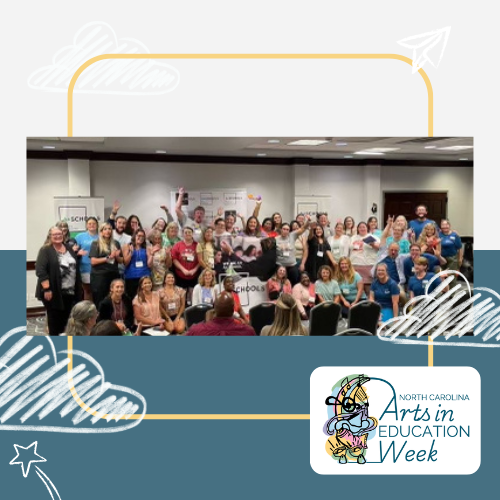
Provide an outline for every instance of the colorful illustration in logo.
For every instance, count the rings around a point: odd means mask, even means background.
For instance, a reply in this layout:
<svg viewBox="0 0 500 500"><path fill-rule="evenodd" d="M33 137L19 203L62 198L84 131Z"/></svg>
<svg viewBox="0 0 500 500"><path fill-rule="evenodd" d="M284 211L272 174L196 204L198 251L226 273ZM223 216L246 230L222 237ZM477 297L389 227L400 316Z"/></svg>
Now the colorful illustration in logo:
<svg viewBox="0 0 500 500"><path fill-rule="evenodd" d="M365 455L368 448L367 441L375 436L378 423L376 418L368 416L368 396L364 386L370 379L367 375L350 375L337 382L332 389L332 395L327 398L325 402L328 408L329 419L324 426L324 433L329 436L325 446L326 452L335 460L342 464L355 461L359 464L366 463Z"/></svg>

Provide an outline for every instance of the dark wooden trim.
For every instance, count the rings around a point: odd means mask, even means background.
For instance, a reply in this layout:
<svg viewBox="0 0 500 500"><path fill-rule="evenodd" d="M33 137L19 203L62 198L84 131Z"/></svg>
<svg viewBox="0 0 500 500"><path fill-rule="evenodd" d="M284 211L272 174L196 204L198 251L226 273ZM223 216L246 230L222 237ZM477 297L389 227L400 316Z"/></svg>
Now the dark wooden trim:
<svg viewBox="0 0 500 500"><path fill-rule="evenodd" d="M41 307L37 307L27 308L27 318L36 317L41 316L45 314L45 309L42 305Z"/></svg>
<svg viewBox="0 0 500 500"><path fill-rule="evenodd" d="M27 271L34 271L35 269L35 267L36 261L27 261Z"/></svg>
<svg viewBox="0 0 500 500"><path fill-rule="evenodd" d="M360 166L370 165L393 166L442 167L473 167L473 161L425 160L365 159L294 158L264 157L218 156L184 155L154 154L122 153L80 151L57 151L27 150L27 159L59 160L76 159L87 159L91 161L139 162L172 163L212 164L253 165L278 165L343 166L353 165Z"/></svg>

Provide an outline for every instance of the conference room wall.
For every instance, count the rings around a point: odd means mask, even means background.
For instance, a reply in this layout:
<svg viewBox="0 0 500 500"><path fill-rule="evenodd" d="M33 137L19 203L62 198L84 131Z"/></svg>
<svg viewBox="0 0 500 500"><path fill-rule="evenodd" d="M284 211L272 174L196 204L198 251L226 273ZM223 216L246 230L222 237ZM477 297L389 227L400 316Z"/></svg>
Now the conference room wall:
<svg viewBox="0 0 500 500"><path fill-rule="evenodd" d="M474 192L473 183L473 167L428 167L424 168L408 167L386 166L381 168L381 192L398 191L448 191L448 215L453 229L463 236L473 236L473 196Z"/></svg>
<svg viewBox="0 0 500 500"><path fill-rule="evenodd" d="M105 196L106 215L111 208L113 200L119 199L122 205L120 212L124 214L136 213L145 227L149 227L157 217L164 215L159 207L161 203L170 206L171 192L183 185L187 190L204 191L214 189L235 188L246 189L248 194L261 195L264 201L262 211L265 215L278 211L283 215L284 219L290 219L293 213L293 168L286 166L250 165L216 165L172 163L116 162L98 162L90 162L90 179L92 196ZM254 201L248 201L248 215L252 212L255 205Z"/></svg>

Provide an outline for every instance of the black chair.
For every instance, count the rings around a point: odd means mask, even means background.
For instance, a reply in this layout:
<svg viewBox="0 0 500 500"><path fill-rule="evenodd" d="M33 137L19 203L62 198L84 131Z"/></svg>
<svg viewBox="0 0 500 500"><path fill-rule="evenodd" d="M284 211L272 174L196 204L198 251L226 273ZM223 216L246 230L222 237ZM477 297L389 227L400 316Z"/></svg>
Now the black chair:
<svg viewBox="0 0 500 500"><path fill-rule="evenodd" d="M380 316L381 308L379 304L375 302L366 301L362 301L349 309L348 320L348 329L357 329L362 330L376 336L378 323ZM352 335L363 335L363 332L355 333L353 331Z"/></svg>
<svg viewBox="0 0 500 500"><path fill-rule="evenodd" d="M341 314L341 306L331 301L326 301L312 308L310 312L310 336L331 336L337 333L338 322Z"/></svg>
<svg viewBox="0 0 500 500"><path fill-rule="evenodd" d="M256 333L256 335L260 335L262 328L273 323L275 315L275 304L271 302L264 302L253 307L249 309L250 323L254 329Z"/></svg>
<svg viewBox="0 0 500 500"><path fill-rule="evenodd" d="M193 324L201 323L205 321L206 314L209 310L213 309L213 306L208 304L197 304L199 305L194 305L186 309L184 313L186 324L186 329L189 329Z"/></svg>

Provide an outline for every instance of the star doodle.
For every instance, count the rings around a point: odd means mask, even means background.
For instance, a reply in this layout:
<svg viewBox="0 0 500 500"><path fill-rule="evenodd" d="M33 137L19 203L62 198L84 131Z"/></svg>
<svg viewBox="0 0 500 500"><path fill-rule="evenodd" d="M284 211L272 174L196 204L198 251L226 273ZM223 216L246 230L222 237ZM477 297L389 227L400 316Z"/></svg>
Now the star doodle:
<svg viewBox="0 0 500 500"><path fill-rule="evenodd" d="M13 445L17 453L16 457L15 457L8 463L11 465L17 464L21 464L22 468L23 475L25 478L28 476L31 464L37 462L46 462L47 460L43 457L37 454L36 450L37 448L37 440L27 447L23 447L15 444ZM40 459L32 459L28 461L27 467L25 470L25 464L26 458L17 460L20 456L20 450L28 450L33 448L32 453ZM26 453L23 454L26 455Z"/></svg>

